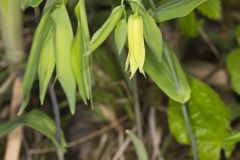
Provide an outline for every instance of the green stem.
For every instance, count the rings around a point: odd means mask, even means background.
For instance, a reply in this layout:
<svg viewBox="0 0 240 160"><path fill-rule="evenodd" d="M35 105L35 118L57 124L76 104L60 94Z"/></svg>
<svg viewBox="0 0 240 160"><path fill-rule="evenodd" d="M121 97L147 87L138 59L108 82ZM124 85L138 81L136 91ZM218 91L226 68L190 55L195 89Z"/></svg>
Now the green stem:
<svg viewBox="0 0 240 160"><path fill-rule="evenodd" d="M186 130L187 129L190 141L193 154L194 160L198 160L198 151L196 142L191 126L187 110L187 108L186 104L182 104L182 111L184 118L186 126Z"/></svg>
<svg viewBox="0 0 240 160"><path fill-rule="evenodd" d="M186 104L182 104L182 111L184 118L186 126L187 131L189 136L192 150L193 154L194 160L198 160L198 156L197 147L196 141L193 133L192 130L189 117L187 111ZM165 54L166 59L172 73L173 79L175 83L176 89L179 90L180 88L179 84L179 80L178 80L176 72L173 66L173 64L171 60L171 55Z"/></svg>
<svg viewBox="0 0 240 160"><path fill-rule="evenodd" d="M53 83L51 83L49 87L50 98L51 98L53 109L54 116L56 124L56 138L60 144L61 142L61 122L59 108L57 97L55 91L53 87ZM57 149L58 160L64 160L64 156L63 152L59 149Z"/></svg>

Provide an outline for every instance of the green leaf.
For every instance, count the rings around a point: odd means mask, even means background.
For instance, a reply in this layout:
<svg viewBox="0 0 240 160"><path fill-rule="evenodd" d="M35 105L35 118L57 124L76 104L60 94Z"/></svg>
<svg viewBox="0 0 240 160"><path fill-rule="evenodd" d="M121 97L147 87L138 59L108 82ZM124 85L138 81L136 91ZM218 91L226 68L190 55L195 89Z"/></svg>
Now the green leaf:
<svg viewBox="0 0 240 160"><path fill-rule="evenodd" d="M231 85L233 89L236 93L240 95L240 66L239 59L240 61L240 48L236 48L238 49L235 49L228 55L226 63L227 63L227 69L230 75L231 79Z"/></svg>
<svg viewBox="0 0 240 160"><path fill-rule="evenodd" d="M134 133L129 130L126 130L126 132L128 136L131 140L135 148L138 158L138 160L148 160L148 157L147 152L144 145L140 140Z"/></svg>
<svg viewBox="0 0 240 160"><path fill-rule="evenodd" d="M75 9L75 12L78 19L78 27L77 32L72 44L70 57L71 59L71 63L74 76L77 83L80 94L85 104L87 104L87 100L90 99L91 95L91 88L90 69L90 65L89 58L90 57L82 55L86 52L90 42L89 32L88 28L86 15L85 10L85 4L83 0L80 0L77 5Z"/></svg>
<svg viewBox="0 0 240 160"><path fill-rule="evenodd" d="M127 24L126 19L121 19L123 20L119 21L116 27L115 32L115 40L118 53L121 54L122 51L126 42L127 36Z"/></svg>
<svg viewBox="0 0 240 160"><path fill-rule="evenodd" d="M43 104L48 86L52 76L55 66L55 55L54 51L53 32L53 28L51 27L49 31L48 35L45 40L42 46L38 69L39 80L40 88L40 98L41 104Z"/></svg>
<svg viewBox="0 0 240 160"><path fill-rule="evenodd" d="M16 128L22 126L24 126L32 128L36 130L44 135L51 140L54 145L58 148L63 150L66 146L66 142L63 133L61 135L61 143L59 143L55 137L56 137L56 129L54 121L47 115L41 111L35 110L28 113L28 114L16 117L8 121L4 122L0 124L0 138L4 137Z"/></svg>
<svg viewBox="0 0 240 160"><path fill-rule="evenodd" d="M172 1L167 1L167 2L159 6L154 13L154 16L158 22L161 22L177 18L183 17L187 15L191 12L197 7L206 1L207 0L170 0Z"/></svg>
<svg viewBox="0 0 240 160"><path fill-rule="evenodd" d="M236 38L239 46L240 44L240 26L239 24L236 30Z"/></svg>
<svg viewBox="0 0 240 160"><path fill-rule="evenodd" d="M47 36L51 26L52 26L53 23L49 17L49 15L51 12L50 10L44 14L35 32L35 34L33 40L32 49L31 47L30 55L28 60L26 69L23 80L23 91L24 99L21 106L20 107L18 114L19 115L23 112L27 105L30 97L30 92L32 87L37 73L39 60L40 56L41 48L44 41Z"/></svg>
<svg viewBox="0 0 240 160"><path fill-rule="evenodd" d="M57 77L67 97L72 115L75 111L76 87L75 81L70 62L70 54L71 44L73 39L73 35L71 23L65 6L64 3L57 8L55 9L51 15L51 17L54 22L55 31L54 34L54 43L55 41L54 47L56 55L56 61Z"/></svg>
<svg viewBox="0 0 240 160"><path fill-rule="evenodd" d="M112 31L121 18L124 11L124 7L123 6L119 6L115 8L114 8L110 16L106 21L100 28L93 36L90 43L90 50L88 54L90 54L92 52L102 44Z"/></svg>
<svg viewBox="0 0 240 160"><path fill-rule="evenodd" d="M142 15L143 16L144 28L144 37L155 58L160 62L161 62L163 49L163 44L162 35L160 30L152 17L145 11L144 11Z"/></svg>
<svg viewBox="0 0 240 160"><path fill-rule="evenodd" d="M183 103L187 102L189 100L191 91L187 80L180 64L173 50L168 44L164 44L164 52L163 56L162 61L161 63L156 60L150 53L146 53L146 57L145 62L144 69L153 81L157 84L160 89L164 92L171 98L178 102Z"/></svg>
<svg viewBox="0 0 240 160"><path fill-rule="evenodd" d="M43 0L20 0L21 2L21 7L23 10L29 7L33 7L34 8L39 6L40 4L40 2L41 4Z"/></svg>
<svg viewBox="0 0 240 160"><path fill-rule="evenodd" d="M178 21L182 34L187 37L190 38L198 36L199 33L198 30L202 25L203 23L203 21L200 21L196 19L195 12L191 12L190 14L182 18L178 19Z"/></svg>
<svg viewBox="0 0 240 160"><path fill-rule="evenodd" d="M221 18L221 10L222 12L221 4L221 0L207 0L207 1L198 7L197 10L203 14L204 15L211 19L217 20Z"/></svg>
<svg viewBox="0 0 240 160"><path fill-rule="evenodd" d="M231 142L226 142L225 139L231 135L231 131L229 126L230 120L230 115L229 111L221 99L215 91L202 82L196 79L191 78L190 82L192 90L191 98L188 104L188 112L190 119L191 124L197 143L198 147L198 151L200 160L219 160L220 154L221 149L224 149L228 156L229 156L235 144ZM186 128L183 115L182 116L181 104L171 100L169 103L168 114L168 121L171 133L175 136L179 143L184 144L189 144L188 134Z"/></svg>

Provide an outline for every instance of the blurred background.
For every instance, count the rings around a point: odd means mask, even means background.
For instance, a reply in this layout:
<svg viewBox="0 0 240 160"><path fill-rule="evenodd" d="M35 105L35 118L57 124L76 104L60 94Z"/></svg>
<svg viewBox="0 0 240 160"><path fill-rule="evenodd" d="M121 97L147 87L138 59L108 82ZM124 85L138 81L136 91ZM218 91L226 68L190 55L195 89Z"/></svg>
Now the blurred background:
<svg viewBox="0 0 240 160"><path fill-rule="evenodd" d="M151 160L189 160L193 158L189 146L180 145L169 131L167 119L167 111L168 97L148 78L138 75L132 80L128 80L129 75L124 72L125 59L127 54L126 47L119 58L116 47L113 33L93 55L92 75L93 107L84 105L78 95L76 112L73 116L69 111L65 95L59 83L54 84L60 110L61 126L67 141L69 144L65 153L65 160L103 160L118 159L132 160L137 159L135 151L125 133L126 128L136 133L137 124L141 124L141 132L139 137L145 145ZM219 13L207 12L199 8L186 17L161 23L160 27L164 38L172 45L185 71L197 77L211 86L217 91L232 111L232 126L237 130L240 126L240 97L232 91L225 63L226 57L239 44L240 32L236 30L240 22L240 0L222 0ZM2 29L0 37L0 123L8 121L15 116L22 97L21 88L21 82L35 30L40 20L45 1L37 8L28 8L23 12L16 5L9 19L2 18L0 22ZM19 159L34 160L50 160L57 159L56 150L49 139L33 129L25 127L18 130L11 138L3 136L0 140L0 159L6 159L6 153L21 155ZM120 0L86 0L86 6L91 36L99 28L108 17L112 8L120 4ZM54 116L52 108L52 102L48 92L44 105L40 106L38 81L35 81L30 100L26 113L34 109L40 110L47 114L54 120ZM74 14L75 0L70 0L67 6L74 31L76 31L77 22ZM235 160L240 159L239 146L237 145L230 159ZM155 0L156 7L160 5L167 0ZM142 1L147 9L151 7L147 0ZM8 145L8 140L15 140L15 146ZM135 109L140 107L140 111ZM226 159L223 155L222 159Z"/></svg>

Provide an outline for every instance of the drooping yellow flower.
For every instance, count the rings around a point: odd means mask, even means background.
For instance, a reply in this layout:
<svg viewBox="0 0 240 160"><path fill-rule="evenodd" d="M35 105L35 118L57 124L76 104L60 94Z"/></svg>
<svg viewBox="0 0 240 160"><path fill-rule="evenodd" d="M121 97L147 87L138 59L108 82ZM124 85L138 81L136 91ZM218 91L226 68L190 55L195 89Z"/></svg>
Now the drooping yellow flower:
<svg viewBox="0 0 240 160"><path fill-rule="evenodd" d="M131 79L132 78L138 68L140 72L140 73L144 74L143 65L144 67L145 53L144 39L143 32L143 21L141 16L134 14L136 15L133 15L129 16L128 23L128 43L129 51L126 63L126 71L128 68L130 64Z"/></svg>

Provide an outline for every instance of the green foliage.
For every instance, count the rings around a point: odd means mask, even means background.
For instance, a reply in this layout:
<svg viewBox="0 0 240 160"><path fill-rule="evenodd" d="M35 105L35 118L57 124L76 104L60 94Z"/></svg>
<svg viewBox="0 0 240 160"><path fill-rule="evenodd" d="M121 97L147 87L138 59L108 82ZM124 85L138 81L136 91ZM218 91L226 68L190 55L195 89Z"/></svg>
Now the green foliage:
<svg viewBox="0 0 240 160"><path fill-rule="evenodd" d="M85 4L83 0L80 0L78 4L75 9L76 15L78 19L78 27L77 32L71 46L71 56L70 54L72 70L75 78L75 80L77 83L80 94L85 104L87 104L87 100L89 100L91 95L91 91L90 68L90 63L89 58L90 57L82 55L86 52L90 42L88 26L87 28L87 23L85 9Z"/></svg>
<svg viewBox="0 0 240 160"><path fill-rule="evenodd" d="M221 4L221 0L207 0L207 1L198 7L197 10L203 14L204 15L211 19L217 20L221 18L221 10L222 12Z"/></svg>
<svg viewBox="0 0 240 160"><path fill-rule="evenodd" d="M163 49L163 43L162 36L161 32L153 18L145 11L144 11L142 15L143 16L144 28L144 37L155 58L160 62L161 62Z"/></svg>
<svg viewBox="0 0 240 160"><path fill-rule="evenodd" d="M111 14L104 24L102 25L98 31L95 32L93 36L90 43L90 50L88 54L90 54L92 52L101 45L104 41L109 35L115 27L121 18L123 14L124 10L124 6L119 6L115 8L114 8Z"/></svg>
<svg viewBox="0 0 240 160"><path fill-rule="evenodd" d="M191 78L190 82L192 90L191 98L188 104L188 113L190 117L190 121L193 128L194 133L197 142L199 155L200 160L219 160L220 154L221 149L224 149L227 156L229 156L234 146L235 142L227 142L226 139L231 136L232 132L229 126L230 120L230 116L229 111L226 107L224 103L214 90L213 90L201 81ZM168 114L168 121L171 131L178 141L180 143L185 144L189 144L188 136L181 110L182 105L178 103L171 100L169 103Z"/></svg>
<svg viewBox="0 0 240 160"><path fill-rule="evenodd" d="M205 2L207 0L170 0L172 1L168 1L158 7L154 13L154 15L156 19L156 21L161 22L169 20L186 16L191 12L197 7L201 4Z"/></svg>
<svg viewBox="0 0 240 160"><path fill-rule="evenodd" d="M188 82L176 56L173 49L167 44L165 44L164 47L164 52L163 56L162 61L161 63L157 61L154 57L147 53L146 55L146 59L145 63L144 68L146 72L150 77L158 86L162 91L166 93L169 97L180 103L184 103L188 101L190 97L191 90L189 86Z"/></svg>
<svg viewBox="0 0 240 160"><path fill-rule="evenodd" d="M44 0L20 0L21 2L21 8L24 9L28 8L29 7L34 7L34 8L38 6L39 6L39 4Z"/></svg>
<svg viewBox="0 0 240 160"><path fill-rule="evenodd" d="M54 43L53 34L52 32L53 28L51 27L47 36L45 40L42 45L41 53L39 63L38 70L40 90L40 96L41 104L45 103L44 102L45 97L49 82L50 82L55 66L55 62Z"/></svg>
<svg viewBox="0 0 240 160"><path fill-rule="evenodd" d="M144 145L140 140L134 133L129 130L126 131L126 132L128 136L131 140L135 148L138 158L138 160L148 160L148 157L147 152Z"/></svg>
<svg viewBox="0 0 240 160"><path fill-rule="evenodd" d="M57 139L55 137L56 133L56 129L54 121L47 115L46 114L42 112L37 110L34 110L28 113L29 114L19 116L12 119L8 121L4 122L0 124L0 138L4 137L5 136L18 127L24 126L32 128L36 130L44 135L51 140L54 145L58 148L62 150L66 147L66 142L64 137L62 133L61 138L61 143L59 143Z"/></svg>
<svg viewBox="0 0 240 160"><path fill-rule="evenodd" d="M70 51L71 45L73 38L73 34L71 24L66 8L64 4L62 4L52 12L51 17L54 22L54 46L56 62L57 77L60 83L61 84L66 95L70 106L71 113L75 113L76 86L70 62Z"/></svg>
<svg viewBox="0 0 240 160"><path fill-rule="evenodd" d="M29 56L27 65L26 70L24 75L23 84L23 89L24 99L21 106L19 111L18 114L20 114L23 112L27 105L30 97L30 92L32 87L37 73L39 60L41 51L42 45L44 41L47 36L50 29L53 23L49 16L51 12L51 10L50 10L44 14L35 32L35 35L34 35L32 47L30 52L30 56Z"/></svg>
<svg viewBox="0 0 240 160"><path fill-rule="evenodd" d="M191 38L194 37L198 36L199 33L198 30L202 25L203 23L203 21L197 20L196 17L195 12L191 12L190 14L184 17L179 19L178 22L181 30L184 36Z"/></svg>
<svg viewBox="0 0 240 160"><path fill-rule="evenodd" d="M126 42L127 36L127 24L126 19L123 19L119 21L116 27L115 32L115 40L118 53L121 54L122 51Z"/></svg>
<svg viewBox="0 0 240 160"><path fill-rule="evenodd" d="M236 30L236 38L239 46L240 44L240 25L239 25Z"/></svg>
<svg viewBox="0 0 240 160"><path fill-rule="evenodd" d="M228 55L226 63L227 63L227 69L231 77L231 85L234 91L240 95L240 66L239 59L240 61L240 48L237 48L235 49Z"/></svg>

